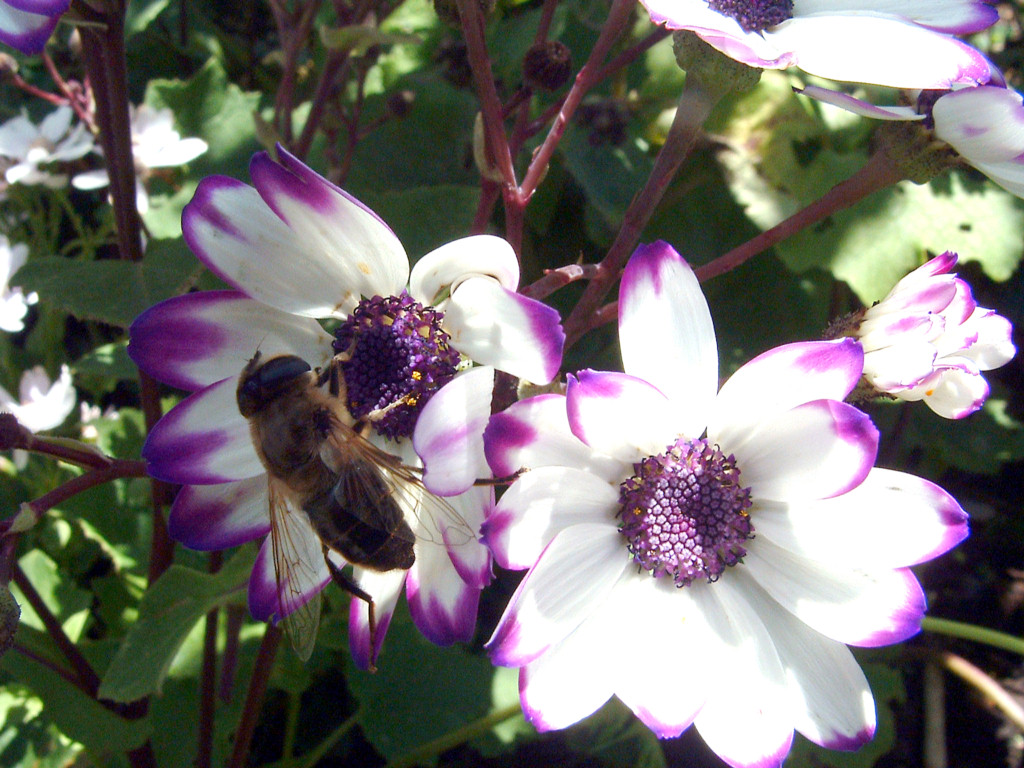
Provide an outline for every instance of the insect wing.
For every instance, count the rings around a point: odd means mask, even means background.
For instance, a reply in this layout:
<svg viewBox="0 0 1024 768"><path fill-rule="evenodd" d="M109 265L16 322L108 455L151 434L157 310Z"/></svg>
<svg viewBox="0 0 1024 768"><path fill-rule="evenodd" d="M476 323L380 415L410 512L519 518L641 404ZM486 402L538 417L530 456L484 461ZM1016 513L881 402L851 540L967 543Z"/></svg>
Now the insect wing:
<svg viewBox="0 0 1024 768"><path fill-rule="evenodd" d="M270 485L270 533L277 591L278 614L295 652L304 661L308 660L314 647L319 625L321 601L319 590L330 577L318 567L323 561L322 546L302 512L291 507L285 494L271 478Z"/></svg>
<svg viewBox="0 0 1024 768"><path fill-rule="evenodd" d="M382 494L390 495L405 514L418 538L437 545L460 546L475 539L474 530L448 501L429 492L423 485L420 469L403 462L402 458L382 449L351 430L346 428L333 431L330 439L325 442L325 450L332 452L335 456L331 461L342 467L354 465L373 468L375 472L338 472L346 478L344 493L347 499L366 499L365 510L379 507ZM367 524L373 524L373 520L364 512L361 517Z"/></svg>

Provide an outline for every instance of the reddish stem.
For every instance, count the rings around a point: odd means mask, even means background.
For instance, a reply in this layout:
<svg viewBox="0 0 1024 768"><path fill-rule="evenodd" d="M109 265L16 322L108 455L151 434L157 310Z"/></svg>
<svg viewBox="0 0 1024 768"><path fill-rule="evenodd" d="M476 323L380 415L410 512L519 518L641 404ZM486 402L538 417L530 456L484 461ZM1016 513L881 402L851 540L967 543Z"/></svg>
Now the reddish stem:
<svg viewBox="0 0 1024 768"><path fill-rule="evenodd" d="M826 217L845 209L871 194L901 181L902 177L885 152L876 152L860 170L848 179L838 184L817 200L774 227L763 232L749 241L695 270L698 279L702 281L721 275L739 266L752 257Z"/></svg>
<svg viewBox="0 0 1024 768"><path fill-rule="evenodd" d="M227 768L243 768L246 764L249 753L249 749L272 668L274 659L282 634L281 630L272 625L268 624L258 652L243 711L235 737L232 754Z"/></svg>

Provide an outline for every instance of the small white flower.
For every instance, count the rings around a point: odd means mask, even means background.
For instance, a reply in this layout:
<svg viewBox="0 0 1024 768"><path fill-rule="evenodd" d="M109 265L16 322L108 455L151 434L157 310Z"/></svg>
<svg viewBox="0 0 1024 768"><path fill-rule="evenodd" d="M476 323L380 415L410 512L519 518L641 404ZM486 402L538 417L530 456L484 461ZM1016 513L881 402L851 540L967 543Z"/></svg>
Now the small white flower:
<svg viewBox="0 0 1024 768"><path fill-rule="evenodd" d="M1015 355L1010 322L992 310L977 306L968 284L951 272L957 261L957 254L946 252L932 259L902 279L882 301L864 311L855 333L865 350L864 377L877 390L907 401L923 400L936 414L953 419L962 418L978 410L989 394L989 387L981 372L1005 365Z"/></svg>
<svg viewBox="0 0 1024 768"><path fill-rule="evenodd" d="M139 213L148 212L149 201L146 184L154 168L173 167L182 165L196 158L208 149L206 142L198 138L182 138L173 125L174 119L172 111L168 108L156 110L144 104L137 107L131 106L131 135L136 177L136 200ZM78 189L87 190L104 188L109 185L108 171L104 168L85 172L75 176L71 183Z"/></svg>
<svg viewBox="0 0 1024 768"><path fill-rule="evenodd" d="M52 173L40 167L52 163L65 162L81 158L93 148L93 137L84 124L79 123L71 129L73 110L67 106L61 106L47 116L37 128L25 115L19 115L0 126L0 154L10 159L12 163L5 171L6 181L11 184L18 183L29 185L41 184L51 188L61 188L67 185L67 174Z"/></svg>
<svg viewBox="0 0 1024 768"><path fill-rule="evenodd" d="M28 247L24 244L16 244L12 246L4 235L0 234L0 329L12 333L21 331L24 327L24 318L28 311L28 307L38 301L37 293L24 294L20 287L10 286L10 280L26 261L28 256Z"/></svg>
<svg viewBox="0 0 1024 768"><path fill-rule="evenodd" d="M0 409L14 414L20 424L32 432L52 429L61 425L75 407L76 396L70 371L67 365L62 365L59 378L52 383L43 366L36 366L24 372L20 380L19 399L15 400L4 388L0 387Z"/></svg>

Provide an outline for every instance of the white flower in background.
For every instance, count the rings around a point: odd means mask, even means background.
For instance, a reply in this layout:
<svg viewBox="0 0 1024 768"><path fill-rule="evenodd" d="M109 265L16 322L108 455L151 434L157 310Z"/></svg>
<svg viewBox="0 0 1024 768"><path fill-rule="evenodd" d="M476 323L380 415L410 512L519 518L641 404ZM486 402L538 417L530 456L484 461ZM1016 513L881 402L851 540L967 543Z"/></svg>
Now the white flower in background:
<svg viewBox="0 0 1024 768"><path fill-rule="evenodd" d="M62 365L59 378L52 383L43 366L35 366L22 374L19 389L19 399L15 400L4 388L0 386L0 409L14 414L20 424L32 432L36 432L56 428L62 424L75 407L76 396L70 371L67 365Z"/></svg>
<svg viewBox="0 0 1024 768"><path fill-rule="evenodd" d="M1018 197L1024 197L1024 98L1014 90L1000 85L988 85L942 92L922 91L915 106L878 106L846 94L815 86L804 87L801 92L816 99L864 116L887 121L919 121L933 132L934 136L954 149L963 161L977 169L997 184Z"/></svg>
<svg viewBox="0 0 1024 768"><path fill-rule="evenodd" d="M6 181L10 184L19 183L29 185L41 184L51 188L61 188L67 185L67 174L52 173L41 167L52 163L72 161L81 158L93 148L93 137L83 122L71 129L71 124L74 114L69 106L61 106L44 118L37 128L26 115L20 115L0 125L0 154L12 161L5 173Z"/></svg>
<svg viewBox="0 0 1024 768"><path fill-rule="evenodd" d="M967 283L951 272L957 262L957 255L948 251L932 259L899 281L886 298L852 318L850 333L858 339L865 351L864 378L876 390L906 401L922 400L936 413L946 418L959 419L979 410L990 392L982 372L1005 365L1015 355L1010 322L992 310L978 306Z"/></svg>
<svg viewBox="0 0 1024 768"><path fill-rule="evenodd" d="M169 108L156 110L144 104L137 107L131 106L131 135L136 177L136 200L139 213L148 212L149 201L146 185L153 169L180 166L203 154L208 148L206 142L198 138L182 138L174 128L174 116ZM109 185L108 171L104 168L85 172L75 176L71 183L77 188L84 190L100 189Z"/></svg>
<svg viewBox="0 0 1024 768"><path fill-rule="evenodd" d="M739 0L642 0L653 21L674 30L690 30L722 53L749 66L767 69L783 69L794 65L811 74L835 80L868 83L905 88L947 88L955 84L975 84L989 80L989 66L984 56L950 35L975 32L994 24L999 14L987 0Z"/></svg>
<svg viewBox="0 0 1024 768"><path fill-rule="evenodd" d="M12 246L4 235L0 234L0 330L12 333L21 331L24 327L24 318L28 311L29 306L36 303L38 296L34 293L25 295L21 289L10 285L10 280L26 261L28 256L28 247L24 244L16 244Z"/></svg>

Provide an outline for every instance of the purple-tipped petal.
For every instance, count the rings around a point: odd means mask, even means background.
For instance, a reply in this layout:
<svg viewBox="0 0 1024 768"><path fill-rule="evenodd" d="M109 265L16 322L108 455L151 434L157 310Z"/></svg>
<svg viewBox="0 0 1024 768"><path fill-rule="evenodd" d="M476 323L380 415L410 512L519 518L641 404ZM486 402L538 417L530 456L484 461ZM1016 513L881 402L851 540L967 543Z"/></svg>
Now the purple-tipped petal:
<svg viewBox="0 0 1024 768"><path fill-rule="evenodd" d="M952 91L938 99L932 109L936 136L949 144L973 164L1009 161L1024 152L1024 109L1022 95L1011 89L989 86Z"/></svg>
<svg viewBox="0 0 1024 768"><path fill-rule="evenodd" d="M750 574L770 596L802 621L828 637L852 645L872 647L895 643L917 634L927 604L919 584L910 569L880 570L846 569L794 555L766 539L756 538L748 550L744 563Z"/></svg>
<svg viewBox="0 0 1024 768"><path fill-rule="evenodd" d="M409 573L406 583L406 595L413 621L426 638L437 645L447 646L457 642L467 642L472 639L475 629L480 590L466 583L456 571L445 549L427 544L417 548L417 559Z"/></svg>
<svg viewBox="0 0 1024 768"><path fill-rule="evenodd" d="M171 537L191 549L209 551L227 549L266 535L270 529L268 483L267 475L259 475L250 479L213 485L186 485L177 494L168 517L168 530Z"/></svg>
<svg viewBox="0 0 1024 768"><path fill-rule="evenodd" d="M26 54L39 53L44 47L58 21L59 17L67 8L69 3L65 0L54 2L33 2L29 0L21 0L21 2L8 2L0 3L0 41Z"/></svg>
<svg viewBox="0 0 1024 768"><path fill-rule="evenodd" d="M797 406L819 399L843 400L861 378L864 356L862 348L854 339L846 338L833 341L799 342L774 348L756 357L737 370L721 388L708 425L709 438L722 444L734 442L754 426L773 416Z"/></svg>
<svg viewBox="0 0 1024 768"><path fill-rule="evenodd" d="M315 320L283 312L253 300L236 291L209 291L182 295L160 303L142 313L131 326L128 352L133 361L148 373L164 383L186 390L195 390L239 373L257 350L266 358L282 354L295 354L315 367L324 366L334 354L331 346L332 338Z"/></svg>
<svg viewBox="0 0 1024 768"><path fill-rule="evenodd" d="M488 463L496 477L507 477L524 468L535 468L545 466L561 466L585 469L605 479L622 479L623 464L611 458L595 452L572 433L568 421L565 396L552 394L538 396L517 402L502 412L492 416L484 433L484 446Z"/></svg>
<svg viewBox="0 0 1024 768"><path fill-rule="evenodd" d="M873 466L877 454L878 431L867 415L847 404L829 400L820 400L797 407L764 421L740 443L720 442L723 452L735 454L743 485L751 487L752 498L790 501L827 498L847 492L861 483Z"/></svg>
<svg viewBox="0 0 1024 768"><path fill-rule="evenodd" d="M287 546L287 554L281 561L291 563L287 571L279 573L275 566L272 537L268 536L261 547L250 578L248 595L250 612L255 620L277 623L315 598L331 579L323 558L320 541L312 531L302 512L288 512L297 519L289 524L289 535L281 537L279 546Z"/></svg>
<svg viewBox="0 0 1024 768"><path fill-rule="evenodd" d="M582 523L612 522L619 506L618 487L608 483L586 471L560 467L542 467L528 471L507 489L494 511L482 526L483 539L503 568L524 569L532 566L552 539L564 529Z"/></svg>
<svg viewBox="0 0 1024 768"><path fill-rule="evenodd" d="M627 264L621 281L619 309L619 335L624 371L655 386L670 400L679 405L682 421L675 425L681 434L697 436L705 429L707 415L718 387L718 360L717 345L709 308L692 269L669 244L659 241L638 247Z"/></svg>
<svg viewBox="0 0 1024 768"><path fill-rule="evenodd" d="M476 479L486 477L489 473L484 454L483 434L490 416L494 374L493 368L483 366L464 372L440 389L425 405L417 420L413 436L413 445L424 464L423 481L427 488L438 495L449 496L461 493L473 486Z"/></svg>
<svg viewBox="0 0 1024 768"><path fill-rule="evenodd" d="M499 285L494 279L477 277L465 280L455 290L445 307L444 328L451 336L451 345L475 361L536 383L546 384L556 376L560 367L565 336L556 310L538 301L523 296Z"/></svg>
<svg viewBox="0 0 1024 768"><path fill-rule="evenodd" d="M861 484L847 493L828 499L790 504L760 504L755 513L757 534L800 556L812 558L829 551L829 558L856 568L873 569L903 567L927 561L949 550L968 535L968 516L952 496L935 484L913 475L874 467Z"/></svg>
<svg viewBox="0 0 1024 768"><path fill-rule="evenodd" d="M265 471L255 450L248 423L238 410L236 395L237 380L237 375L205 388L185 399L165 415L152 429L141 452L147 463L147 471L154 477L168 482L184 484L213 484L251 478Z"/></svg>
<svg viewBox="0 0 1024 768"><path fill-rule="evenodd" d="M267 153L256 153L250 164L250 174L256 189L267 205L293 233L292 257L296 262L296 271L302 272L302 287L330 302L330 310L320 315L347 314L352 309L351 298L395 295L406 285L409 274L408 258L398 238L384 222L359 201L331 184L296 159L279 149L283 163L274 162Z"/></svg>
<svg viewBox="0 0 1024 768"><path fill-rule="evenodd" d="M675 403L671 402L654 386L645 381L623 373L585 370L568 377L566 394L568 419L573 434L596 451L627 463L635 462L645 455L656 455L681 434L681 418ZM691 437L697 437L703 429L694 433L684 433Z"/></svg>
<svg viewBox="0 0 1024 768"><path fill-rule="evenodd" d="M550 543L536 564L519 585L487 646L493 662L501 666L522 666L535 660L574 630L594 612L626 570L629 560L624 541L613 523L603 524L582 524L565 530Z"/></svg>
<svg viewBox="0 0 1024 768"><path fill-rule="evenodd" d="M399 597L406 581L407 571L399 569L385 572L377 572L364 569L353 569L353 575L360 587L374 598L376 626L375 640L372 649L369 624L369 610L367 602L352 596L349 613L349 644L353 662L361 669L371 669L374 665L374 661L380 652Z"/></svg>
<svg viewBox="0 0 1024 768"><path fill-rule="evenodd" d="M485 518L492 512L495 502L494 486L475 486L460 495L445 498L465 524L455 527L445 524L442 531L443 543L454 568L464 582L481 590L493 580L493 574L491 555L482 538L476 535L481 531ZM466 528L475 535L466 539Z"/></svg>

